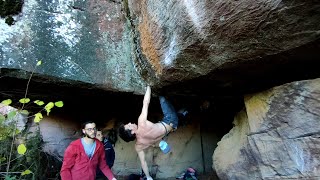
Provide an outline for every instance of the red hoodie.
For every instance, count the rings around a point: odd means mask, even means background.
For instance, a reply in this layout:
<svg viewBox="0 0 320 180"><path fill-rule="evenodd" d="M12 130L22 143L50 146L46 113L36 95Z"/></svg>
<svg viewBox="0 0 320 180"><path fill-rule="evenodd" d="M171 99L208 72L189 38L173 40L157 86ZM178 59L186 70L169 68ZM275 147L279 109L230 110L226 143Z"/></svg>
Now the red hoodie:
<svg viewBox="0 0 320 180"><path fill-rule="evenodd" d="M65 151L63 161L62 167L60 172L61 178L63 180L95 180L97 167L99 166L101 170L107 177L110 180L114 177L112 172L106 163L105 158L105 154L103 144L99 140L95 139L96 144L96 148L93 156L90 160L85 152L84 148L81 142L81 139L79 139L70 143L70 144Z"/></svg>

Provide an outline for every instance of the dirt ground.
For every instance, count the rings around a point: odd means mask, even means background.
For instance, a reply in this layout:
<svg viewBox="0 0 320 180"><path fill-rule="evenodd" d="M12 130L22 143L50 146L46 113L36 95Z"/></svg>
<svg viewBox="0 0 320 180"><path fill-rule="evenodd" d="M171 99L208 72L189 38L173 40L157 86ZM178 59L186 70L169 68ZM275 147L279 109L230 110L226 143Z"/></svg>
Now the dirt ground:
<svg viewBox="0 0 320 180"><path fill-rule="evenodd" d="M197 176L198 180L219 180L219 179L216 175L215 173L208 173L204 174L201 174ZM163 179L159 178L155 178L154 180L176 180L176 178L174 177L170 178ZM127 177L117 177L118 180L127 180Z"/></svg>
<svg viewBox="0 0 320 180"><path fill-rule="evenodd" d="M219 179L215 173L208 173L206 174L200 175L198 176L198 180L219 180Z"/></svg>

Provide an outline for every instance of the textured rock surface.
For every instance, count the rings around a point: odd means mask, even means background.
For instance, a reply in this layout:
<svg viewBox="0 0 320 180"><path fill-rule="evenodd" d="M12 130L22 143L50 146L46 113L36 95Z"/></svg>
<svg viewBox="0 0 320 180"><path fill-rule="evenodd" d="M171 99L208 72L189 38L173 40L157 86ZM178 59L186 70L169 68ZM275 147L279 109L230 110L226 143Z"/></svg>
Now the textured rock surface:
<svg viewBox="0 0 320 180"><path fill-rule="evenodd" d="M9 119L7 119L4 121L0 121L1 127L11 126L15 124L17 129L20 131L23 131L25 128L27 120L27 117L25 115L18 113L16 113L16 114L13 118ZM0 104L0 114L7 117L9 113L14 111L17 112L18 109L15 108L10 106L5 105L1 103ZM1 136L0 139L2 138Z"/></svg>
<svg viewBox="0 0 320 180"><path fill-rule="evenodd" d="M246 1L173 0L163 1L147 0L113 1L83 0L48 1L40 0L25 0L21 14L14 16L15 22L11 27L0 18L0 96L19 98L25 93L27 81L37 61L41 59L44 63L36 69L29 87L29 96L39 96L43 99L74 100L75 122L88 118L97 119L94 115L106 112L112 117L112 106L121 110L121 114L131 121L141 110L136 100L125 93L121 93L122 99L115 92L125 92L143 94L146 82L154 85L153 89L180 96L190 103L193 97L210 97L216 110L210 118L215 121L218 130L227 128L218 126L232 115L235 107L232 100L250 92L256 92L260 89L298 80L319 77L320 73L317 63L320 57L320 23L320 1L282 1L278 0ZM220 142L215 154L213 167L222 179L254 179L258 178L271 179L316 177L319 170L319 127L319 79L311 81L303 81L287 84L245 98L245 109L234 119L235 128ZM190 129L171 140L177 149L171 159L164 157L153 157L158 153L150 152L148 156L159 168L158 176L169 177L194 161L196 167L203 165L199 159L199 140L197 129ZM55 145L66 147L67 143L78 134L74 134L74 123L54 123L50 120L42 125L42 133L51 132L44 136L48 141L55 140L45 148L47 152L61 155L64 149L57 149ZM119 151L126 155L118 159L115 167L119 175L139 170L138 159L131 149L126 150L127 144L121 144ZM111 105L98 110L96 104L101 102ZM82 97L97 99L89 103L82 103ZM229 105L229 111L221 111L222 102ZM67 131L54 139L55 131ZM205 138L207 142L215 145L216 139ZM128 108L135 112L127 113L124 104L129 104ZM60 128L61 124L66 124L66 128ZM88 105L94 109L82 108ZM195 118L196 123L202 121ZM65 111L69 116L71 111ZM170 169L172 174L167 174Z"/></svg>
<svg viewBox="0 0 320 180"><path fill-rule="evenodd" d="M72 141L82 136L82 133L80 129L79 124L74 121L73 122L67 119L63 119L52 116L49 116L44 118L39 125L41 134L44 142L43 151L53 156L58 158L62 162L64 152L67 147L70 143Z"/></svg>
<svg viewBox="0 0 320 180"><path fill-rule="evenodd" d="M226 135L222 139L218 144L213 156L215 170L221 179L317 179L320 175L320 159L319 155L320 149L319 145L320 119L320 95L320 79L310 80L295 82L276 87L260 93L249 95L245 97L245 110L241 111L235 119L234 124L235 127Z"/></svg>
<svg viewBox="0 0 320 180"><path fill-rule="evenodd" d="M11 26L6 24L2 18L0 21L0 66L2 76L16 77L21 78L28 78L23 71L31 72L38 60L42 60L43 64L35 70L37 73L33 79L44 82L47 81L58 84L57 82L67 82L71 85L76 86L78 82L87 83L95 87L108 90L121 91L129 91L134 92L139 90L143 83L135 70L132 62L130 30L128 28L125 17L121 10L121 4L110 1L99 1L95 0L91 1L82 0L78 1L69 0L65 1L43 1L29 0L24 3L22 14L15 17L17 22ZM19 71L11 71L16 68Z"/></svg>
<svg viewBox="0 0 320 180"><path fill-rule="evenodd" d="M239 89L249 89L268 83L270 88L276 84L288 82L288 78L294 80L301 79L302 74L307 72L319 74L314 65L319 57L319 36L320 3L316 1L268 1L207 1L187 0L179 1L174 0L166 1L142 0L119 1L73 0L48 2L41 0L29 0L24 2L22 13L16 16L14 25L10 26L6 24L4 19L0 19L0 65L2 77L14 77L27 79L28 72L32 71L37 60L43 60L43 65L37 69L33 80L58 84L65 81L68 86L101 89L109 91L131 92L142 94L145 83L150 83L156 88L172 93L193 94L214 93L216 89L226 88ZM211 84L213 88L206 90L205 84ZM283 73L285 68L289 70L289 74Z"/></svg>
<svg viewBox="0 0 320 180"><path fill-rule="evenodd" d="M139 45L143 62L150 65L151 70L156 75L148 78L156 81L158 80L161 85L170 84L178 81L182 81L206 75L211 72L218 70L228 69L232 67L250 63L260 65L260 69L264 66L266 62L260 59L267 56L277 54L314 41L319 38L319 34L320 24L317 22L320 17L319 9L320 5L317 1L283 1L279 0L269 1L200 1L196 0L168 1L144 0L138 1L132 0L131 5L132 14L140 41ZM273 58L273 66L277 66L280 62Z"/></svg>

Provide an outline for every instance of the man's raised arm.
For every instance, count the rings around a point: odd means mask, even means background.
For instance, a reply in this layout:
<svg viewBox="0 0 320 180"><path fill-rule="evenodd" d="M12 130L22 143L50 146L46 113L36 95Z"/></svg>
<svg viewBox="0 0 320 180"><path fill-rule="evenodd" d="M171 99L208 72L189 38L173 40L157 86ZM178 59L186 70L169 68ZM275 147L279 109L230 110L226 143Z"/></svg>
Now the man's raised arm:
<svg viewBox="0 0 320 180"><path fill-rule="evenodd" d="M148 111L148 109L151 97L151 90L150 86L147 86L143 101L143 104L142 111L138 119L138 124L143 123L145 123L147 119Z"/></svg>

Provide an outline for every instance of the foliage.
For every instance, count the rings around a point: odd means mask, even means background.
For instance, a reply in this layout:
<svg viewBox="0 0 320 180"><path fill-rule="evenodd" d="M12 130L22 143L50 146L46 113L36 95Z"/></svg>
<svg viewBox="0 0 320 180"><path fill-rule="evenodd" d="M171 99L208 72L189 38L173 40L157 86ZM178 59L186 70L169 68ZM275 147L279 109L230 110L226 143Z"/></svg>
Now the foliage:
<svg viewBox="0 0 320 180"><path fill-rule="evenodd" d="M38 125L36 132L31 134L26 130L21 131L16 127L20 118L25 118L26 122L31 118L37 126L43 118L42 112L45 111L48 116L53 107L63 107L63 101L51 102L46 103L40 100L31 101L31 99L27 97L30 80L36 68L35 67L28 81L25 93L25 97L20 99L19 102L21 104L21 108L15 109L13 108L5 114L0 114L0 180L2 175L7 180L24 179L43 179L45 173L43 161L40 161L42 157L42 143L43 145L39 127ZM28 110L24 109L25 105L33 103L41 109L37 112L31 113ZM6 108L13 103L11 99L1 101L0 108ZM41 65L42 61L37 61L36 67Z"/></svg>
<svg viewBox="0 0 320 180"><path fill-rule="evenodd" d="M23 147L23 152L25 153L20 154L15 152L17 151L12 152L11 160L11 164L9 173L4 177L7 179L11 178L12 179L39 179L39 177L43 176L44 172L42 172L42 166L40 159L40 155L42 148L42 140L39 129L28 138L28 133L23 133L18 137L23 139L26 138L24 144L20 144L17 149L19 152L19 147ZM6 166L8 162L4 159L7 159L9 155L10 151L11 142L13 141L13 138L9 138L0 141L2 145L0 148L0 157L2 157L4 161L1 162L1 172L6 171Z"/></svg>

